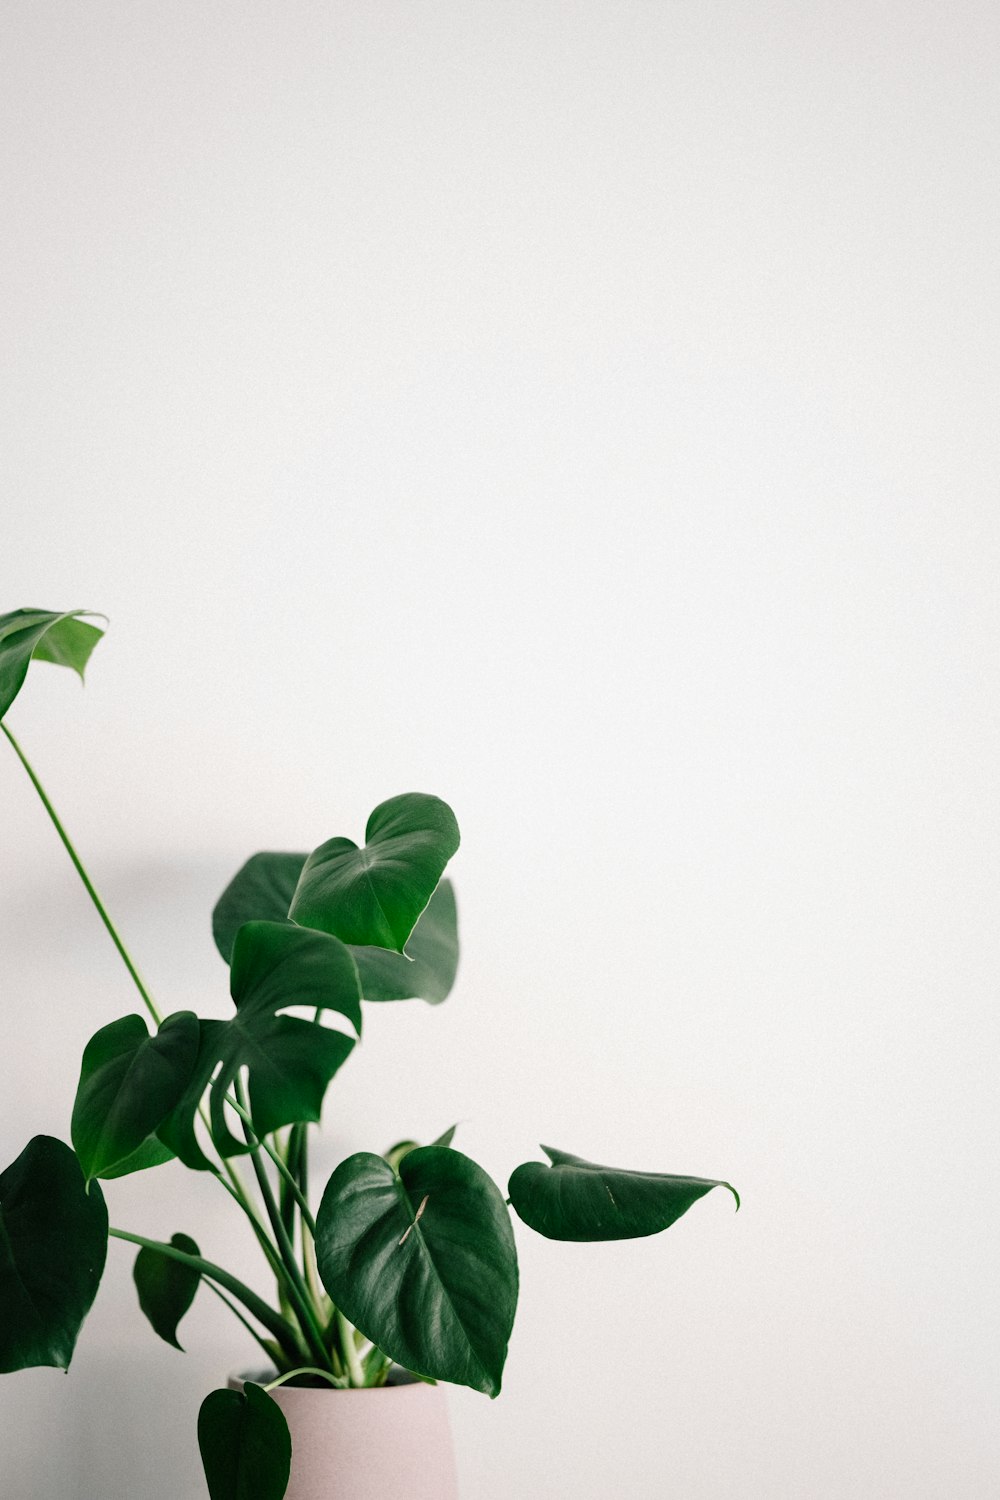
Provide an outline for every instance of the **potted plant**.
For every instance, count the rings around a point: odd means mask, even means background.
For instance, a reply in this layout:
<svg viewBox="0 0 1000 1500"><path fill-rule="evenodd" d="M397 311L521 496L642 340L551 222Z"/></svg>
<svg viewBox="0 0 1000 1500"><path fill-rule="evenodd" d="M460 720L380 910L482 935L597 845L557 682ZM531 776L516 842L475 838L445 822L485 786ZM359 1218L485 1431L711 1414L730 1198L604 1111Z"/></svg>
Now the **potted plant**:
<svg viewBox="0 0 1000 1500"><path fill-rule="evenodd" d="M198 1439L211 1500L312 1500L312 1495L447 1500L456 1493L437 1381L464 1384L495 1398L499 1391L519 1291L511 1211L532 1230L556 1240L597 1241L650 1235L665 1229L714 1186L731 1186L709 1179L607 1168L554 1148L513 1170L505 1195L480 1166L453 1147L451 1130L427 1147L405 1140L384 1154L357 1152L334 1169L316 1207L309 1186L309 1131L320 1122L324 1094L361 1036L364 1005L418 997L436 1004L451 990L458 962L457 906L444 869L460 844L456 818L443 800L416 792L393 797L373 810L362 847L343 837L328 838L309 854L257 853L239 870L213 910L214 939L228 966L233 1012L224 1022L181 1011L164 1016L151 996L44 790L5 720L33 659L83 670L102 632L79 612L23 610L0 616L0 728L23 764L135 985L145 1011L109 1021L84 1046L69 1143L39 1135L0 1174L0 1372L45 1365L68 1368L82 1323L98 1290L110 1238L138 1247L134 1276L140 1307L158 1336L177 1347L177 1328L202 1283L218 1294L260 1346L269 1373L213 1391L200 1408ZM176 1159L214 1178L249 1222L276 1288L271 1302L212 1260L183 1232L164 1243L109 1224L102 1183ZM364 1469L363 1486L355 1490L350 1450ZM397 1452L374 1426L387 1417ZM287 1013L306 1005L310 1019Z"/></svg>

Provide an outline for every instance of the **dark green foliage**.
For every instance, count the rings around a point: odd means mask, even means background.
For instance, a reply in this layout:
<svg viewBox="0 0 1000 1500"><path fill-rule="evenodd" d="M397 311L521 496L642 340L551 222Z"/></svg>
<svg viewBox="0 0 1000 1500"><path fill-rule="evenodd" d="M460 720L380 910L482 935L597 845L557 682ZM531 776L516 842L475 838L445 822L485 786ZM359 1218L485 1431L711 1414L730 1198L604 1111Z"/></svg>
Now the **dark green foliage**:
<svg viewBox="0 0 1000 1500"><path fill-rule="evenodd" d="M553 1166L535 1162L517 1167L510 1179L508 1190L512 1206L525 1223L550 1239L573 1241L597 1241L642 1237L657 1233L673 1224L691 1205L717 1185L730 1189L739 1207L739 1197L728 1183L700 1178L648 1173L600 1166L546 1146L542 1147Z"/></svg>
<svg viewBox="0 0 1000 1500"><path fill-rule="evenodd" d="M0 1373L36 1366L69 1367L79 1330L97 1292L105 1262L109 1220L100 1186L93 1182L88 1193L77 1157L65 1143L48 1136L35 1136L0 1179Z"/></svg>
<svg viewBox="0 0 1000 1500"><path fill-rule="evenodd" d="M201 1272L149 1247L143 1247L138 1254L132 1271L141 1309L158 1335L179 1350L183 1349L177 1338L177 1327L193 1302L201 1277ZM184 1233L174 1233L169 1244L190 1255L201 1256L196 1242Z"/></svg>
<svg viewBox="0 0 1000 1500"><path fill-rule="evenodd" d="M201 1405L198 1421L198 1439L210 1500L282 1500L288 1484L291 1456L291 1441L286 1420L280 1408L259 1385L247 1381L242 1392L220 1389L210 1393Z"/></svg>
<svg viewBox="0 0 1000 1500"><path fill-rule="evenodd" d="M517 1260L510 1219L500 1191L481 1167L462 1154L441 1145L407 1151L396 1172L382 1157L363 1152L346 1159L330 1177L317 1218L317 1256L321 1276L333 1301L370 1340L401 1365L426 1377L467 1385L495 1397L499 1392L518 1293Z"/></svg>

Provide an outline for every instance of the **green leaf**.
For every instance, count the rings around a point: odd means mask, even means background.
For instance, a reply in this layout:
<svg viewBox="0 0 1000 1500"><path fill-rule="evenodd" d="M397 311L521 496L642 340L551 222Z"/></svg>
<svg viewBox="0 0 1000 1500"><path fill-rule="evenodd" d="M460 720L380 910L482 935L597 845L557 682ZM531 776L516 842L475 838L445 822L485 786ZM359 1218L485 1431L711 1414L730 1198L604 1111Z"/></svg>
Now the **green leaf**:
<svg viewBox="0 0 1000 1500"><path fill-rule="evenodd" d="M317 1256L321 1277L334 1303L363 1334L400 1365L424 1377L466 1385L495 1397L499 1390L519 1290L516 1252L509 1215L500 1191L479 1165L452 1149L431 1146L412 1150L401 1159L398 1176L382 1157L362 1152L343 1161L328 1181L317 1219Z"/></svg>
<svg viewBox="0 0 1000 1500"><path fill-rule="evenodd" d="M260 1386L247 1381L242 1392L222 1388L210 1393L202 1404L198 1419L198 1438L210 1500L282 1500L288 1484L291 1458L291 1439L286 1420L280 1408Z"/></svg>
<svg viewBox="0 0 1000 1500"><path fill-rule="evenodd" d="M363 997L366 1001L379 1002L418 998L433 1004L439 1003L447 997L455 981L459 951L455 897L451 882L443 878L414 927L407 945L407 956L382 948L353 946L351 950L358 968Z"/></svg>
<svg viewBox="0 0 1000 1500"><path fill-rule="evenodd" d="M442 879L411 933L406 956L380 947L354 945L350 946L361 978L363 999L374 1002L421 998L436 1005L445 999L452 988L457 970L459 949L454 891L450 881ZM251 857L226 888L213 911L213 932L217 948L228 963L231 959L236 933L241 925L252 920L285 921L306 859L304 854L262 852Z"/></svg>
<svg viewBox="0 0 1000 1500"><path fill-rule="evenodd" d="M390 799L375 809L368 820L364 849L345 838L332 838L310 854L303 869L288 913L294 921L335 935L347 944L382 947L402 953L412 930L431 897L447 863L460 844L459 830L452 810L437 797L412 792Z"/></svg>
<svg viewBox="0 0 1000 1500"><path fill-rule="evenodd" d="M133 1152L127 1157L98 1174L102 1180L111 1180L167 1163L175 1158L175 1153L154 1134L150 1136Z"/></svg>
<svg viewBox="0 0 1000 1500"><path fill-rule="evenodd" d="M383 1157L390 1166L397 1172L404 1157L414 1150L419 1149L420 1144L417 1140L405 1139L396 1143L383 1153ZM452 1125L430 1144L437 1147L449 1147L452 1141L458 1125Z"/></svg>
<svg viewBox="0 0 1000 1500"><path fill-rule="evenodd" d="M97 1292L106 1258L109 1219L100 1187L93 1183L88 1193L78 1161L68 1146L50 1136L36 1136L0 1178L0 1374L34 1366L69 1367L79 1330Z"/></svg>
<svg viewBox="0 0 1000 1500"><path fill-rule="evenodd" d="M536 1162L519 1165L510 1178L508 1189L511 1205L526 1224L548 1238L567 1241L602 1241L646 1236L663 1231L681 1217L694 1202L716 1187L726 1187L733 1195L739 1208L739 1196L729 1183L692 1177L640 1172L597 1165L543 1145L552 1167Z"/></svg>
<svg viewBox="0 0 1000 1500"><path fill-rule="evenodd" d="M183 1350L176 1337L179 1323L192 1304L201 1278L199 1271L148 1247L143 1247L138 1254L132 1271L141 1309L158 1335L178 1350ZM193 1239L181 1232L171 1236L170 1244L190 1255L200 1256L199 1247Z"/></svg>
<svg viewBox="0 0 1000 1500"><path fill-rule="evenodd" d="M170 1150L188 1167L195 1170L211 1171L215 1169L212 1162L204 1155L198 1142L195 1127L195 1117L203 1095L208 1087L222 1051L222 1037L229 1023L222 1021L200 1019L199 1024L199 1045L195 1064L187 1086L179 1102L157 1129L156 1134L161 1143Z"/></svg>
<svg viewBox="0 0 1000 1500"><path fill-rule="evenodd" d="M241 868L223 892L214 909L212 919L213 933L217 948L228 964L231 960L234 941L239 927L252 920L282 921L286 919L294 892L307 855L275 852L261 852L252 856Z"/></svg>
<svg viewBox="0 0 1000 1500"><path fill-rule="evenodd" d="M89 657L104 631L83 622L79 617L94 612L79 610L63 613L28 609L21 609L0 616L0 720L4 717L21 690L31 659L42 660L69 667L82 677Z"/></svg>
<svg viewBox="0 0 1000 1500"><path fill-rule="evenodd" d="M360 994L356 967L348 948L330 935L281 923L254 920L240 927L233 948L230 989L238 1010L230 1022L201 1022L201 1044L188 1089L174 1111L157 1132L189 1167L204 1170L210 1166L197 1141L193 1119L202 1095L211 1082L213 1128L218 1146L227 1156L247 1151L246 1143L232 1134L225 1120L224 1097L242 1066L248 1069L251 1112L258 1137L288 1124L319 1120L326 1087L354 1047L354 1039L316 1023L279 1013L292 1005L331 1010L345 1016L359 1033L361 1025Z"/></svg>
<svg viewBox="0 0 1000 1500"><path fill-rule="evenodd" d="M72 1141L88 1181L122 1165L152 1135L181 1098L194 1070L199 1041L198 1019L192 1012L179 1012L165 1019L152 1039L142 1018L133 1014L106 1025L91 1038L84 1052L81 1073L72 1117Z"/></svg>

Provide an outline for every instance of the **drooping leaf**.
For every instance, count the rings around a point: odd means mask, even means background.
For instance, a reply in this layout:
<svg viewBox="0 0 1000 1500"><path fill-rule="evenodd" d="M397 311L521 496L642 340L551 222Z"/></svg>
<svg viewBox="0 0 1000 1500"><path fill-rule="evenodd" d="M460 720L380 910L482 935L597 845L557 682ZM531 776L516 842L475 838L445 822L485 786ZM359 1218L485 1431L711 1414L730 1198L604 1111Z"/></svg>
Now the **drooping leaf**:
<svg viewBox="0 0 1000 1500"><path fill-rule="evenodd" d="M280 1408L260 1386L247 1381L242 1392L225 1389L213 1390L201 1405L198 1421L198 1439L210 1500L282 1500L288 1485L291 1457L291 1440L286 1420Z"/></svg>
<svg viewBox="0 0 1000 1500"><path fill-rule="evenodd" d="M199 1101L211 1082L213 1127L218 1146L227 1156L246 1151L246 1142L231 1133L225 1117L224 1100L242 1066L248 1068L250 1104L258 1136L288 1124L319 1120L326 1088L353 1048L355 1039L309 1021L280 1013L293 1005L330 1010L345 1016L358 1033L362 1024L357 970L348 948L330 935L288 924L254 920L240 928L234 943L230 981L237 1012L231 1020L201 1022L201 1043L189 1086L177 1108L160 1127L157 1134L189 1166L203 1170L210 1166L197 1141L193 1120Z"/></svg>
<svg viewBox="0 0 1000 1500"><path fill-rule="evenodd" d="M334 934L347 944L382 947L402 953L412 930L431 897L447 863L460 844L458 825L449 806L436 797L412 792L388 800L375 809L368 820L365 846L360 848L347 838L332 838L310 854L303 869L288 913L295 922Z"/></svg>
<svg viewBox="0 0 1000 1500"><path fill-rule="evenodd" d="M123 1163L137 1151L178 1103L192 1075L198 1050L199 1030L197 1017L191 1012L178 1012L164 1020L152 1038L141 1016L132 1014L102 1027L86 1045L72 1118L72 1140L87 1179L106 1174Z"/></svg>
<svg viewBox="0 0 1000 1500"><path fill-rule="evenodd" d="M541 1146L553 1165L531 1162L517 1167L510 1178L508 1189L511 1205L526 1224L548 1238L567 1241L599 1241L649 1236L667 1228L686 1212L691 1205L715 1187L727 1187L739 1204L739 1196L729 1182L611 1168L594 1164L547 1146Z"/></svg>
<svg viewBox="0 0 1000 1500"><path fill-rule="evenodd" d="M321 1277L335 1304L367 1337L396 1362L422 1376L470 1386L494 1397L498 1393L517 1301L518 1277L516 1253L509 1215L499 1190L482 1168L462 1154L444 1147L423 1147L405 1154L397 1172L381 1157L361 1152L342 1162L328 1181L317 1220L317 1256Z"/></svg>
<svg viewBox="0 0 1000 1500"><path fill-rule="evenodd" d="M0 1178L0 1374L33 1366L69 1367L79 1330L97 1292L106 1259L108 1231L107 1211L99 1184L92 1183L88 1193L80 1166L69 1146L49 1136L36 1136Z"/></svg>
<svg viewBox="0 0 1000 1500"><path fill-rule="evenodd" d="M444 1000L453 986L458 966L459 947L454 890L449 880L442 879L412 931L405 956L383 948L353 946L351 950L358 968L363 996L366 1001L380 1002L417 998L436 1004Z"/></svg>
<svg viewBox="0 0 1000 1500"><path fill-rule="evenodd" d="M104 631L83 622L80 616L93 612L80 610L62 613L27 608L0 615L0 720L4 717L20 691L32 658L70 667L83 678L87 660Z"/></svg>
<svg viewBox="0 0 1000 1500"><path fill-rule="evenodd" d="M133 1270L133 1276L141 1309L158 1335L179 1350L183 1350L176 1336L179 1323L192 1304L201 1278L200 1271L149 1247L139 1249ZM184 1233L174 1233L169 1244L191 1255L201 1255L197 1243Z"/></svg>
<svg viewBox="0 0 1000 1500"><path fill-rule="evenodd" d="M167 1163L175 1158L175 1153L154 1134L148 1137L135 1151L125 1158L97 1174L103 1180L111 1180Z"/></svg>
<svg viewBox="0 0 1000 1500"><path fill-rule="evenodd" d="M221 895L213 911L212 922L215 942L223 958L229 964L237 931L244 923L257 920L280 921L286 920L294 891L306 859L306 854L261 852L252 856L240 869Z"/></svg>

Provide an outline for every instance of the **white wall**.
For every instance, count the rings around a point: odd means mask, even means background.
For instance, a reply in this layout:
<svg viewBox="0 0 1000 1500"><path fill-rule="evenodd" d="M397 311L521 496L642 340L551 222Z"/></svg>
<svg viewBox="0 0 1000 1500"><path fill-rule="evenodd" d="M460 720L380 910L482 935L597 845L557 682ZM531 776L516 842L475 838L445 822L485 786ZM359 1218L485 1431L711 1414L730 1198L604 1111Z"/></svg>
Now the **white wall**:
<svg viewBox="0 0 1000 1500"><path fill-rule="evenodd" d="M742 1213L715 1193L665 1236L609 1247L554 1246L519 1232L524 1291L501 1400L454 1395L465 1500L595 1500L609 1496L987 1500L1000 1490L996 1423L997 521L998 10L988 3L565 3L32 3L2 16L2 608L93 606L113 620L82 694L69 675L38 667L11 716L165 1005L225 1014L225 974L208 938L211 902L247 853L359 832L374 802L413 787L449 798L465 832L456 866L466 950L460 985L448 1006L383 1009L330 1097L322 1162L463 1121L458 1142L501 1179L542 1140L620 1164L730 1177L745 1193ZM38 1370L0 1382L0 1445L8 1500L175 1500L203 1493L193 1431L199 1400L248 1350L211 1306L189 1317L186 1359L155 1340L133 1305L129 1256L116 1248L69 1377ZM1 758L0 1159L41 1129L65 1136L82 1043L135 1002L21 771ZM208 1185L172 1168L110 1187L113 1220L127 1228L195 1233L208 1253L249 1269L253 1250Z"/></svg>

